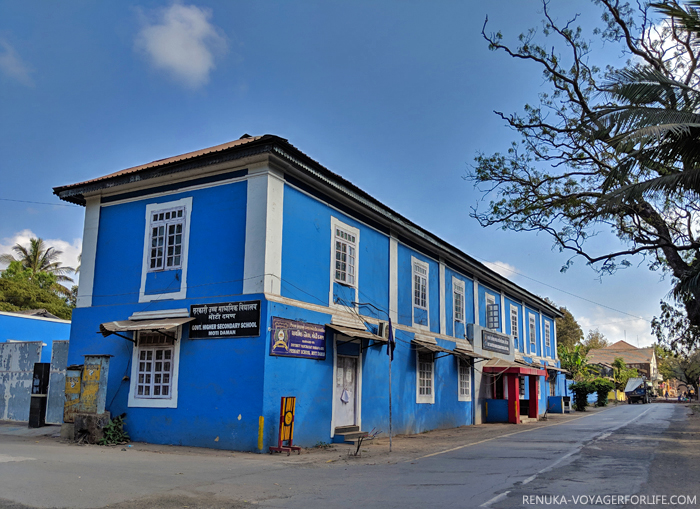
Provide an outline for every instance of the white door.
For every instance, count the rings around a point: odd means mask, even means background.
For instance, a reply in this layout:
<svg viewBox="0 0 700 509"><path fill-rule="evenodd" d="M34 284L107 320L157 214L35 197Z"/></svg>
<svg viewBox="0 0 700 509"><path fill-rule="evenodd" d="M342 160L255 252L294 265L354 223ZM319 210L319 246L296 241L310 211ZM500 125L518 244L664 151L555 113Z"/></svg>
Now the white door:
<svg viewBox="0 0 700 509"><path fill-rule="evenodd" d="M356 424L357 364L357 358L353 357L337 355L336 374L334 396L335 400L334 423L336 427Z"/></svg>

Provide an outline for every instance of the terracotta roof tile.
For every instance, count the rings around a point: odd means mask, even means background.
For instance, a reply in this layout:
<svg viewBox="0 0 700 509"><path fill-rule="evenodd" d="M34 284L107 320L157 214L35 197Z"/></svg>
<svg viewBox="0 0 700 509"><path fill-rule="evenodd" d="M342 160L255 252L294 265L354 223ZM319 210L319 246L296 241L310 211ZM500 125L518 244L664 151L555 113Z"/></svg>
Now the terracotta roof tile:
<svg viewBox="0 0 700 509"><path fill-rule="evenodd" d="M65 186L61 186L61 189L67 189L104 180L118 176L135 173L139 171L195 158L200 156L223 151L234 147L243 145L260 139L264 136L251 136L246 134L239 139L234 141L190 152L175 156L153 161L149 163L125 169L97 178Z"/></svg>

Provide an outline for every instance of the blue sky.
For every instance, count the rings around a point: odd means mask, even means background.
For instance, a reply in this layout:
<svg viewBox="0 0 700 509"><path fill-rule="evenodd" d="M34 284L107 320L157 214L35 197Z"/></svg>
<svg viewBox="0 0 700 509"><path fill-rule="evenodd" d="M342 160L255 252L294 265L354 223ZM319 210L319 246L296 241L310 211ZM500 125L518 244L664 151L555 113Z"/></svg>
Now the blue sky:
<svg viewBox="0 0 700 509"><path fill-rule="evenodd" d="M65 251L67 264L74 265L80 249L84 209L63 204L52 193L52 187L77 182L150 161L233 140L244 134L278 134L336 173L348 179L399 212L532 291L569 308L586 331L597 327L610 339L646 345L652 342L649 322L670 285L641 265L602 280L580 259L564 274L558 272L568 256L553 250L548 236L483 229L468 214L481 195L461 178L479 150L488 153L506 149L513 135L492 111L514 112L536 97L544 82L538 69L489 50L479 32L488 14L490 30L499 30L511 41L541 19L541 2L532 0L472 1L296 1L100 2L78 1L36 4L0 0L0 217L0 253L33 235L42 237ZM589 35L599 15L591 1L551 2L554 15L562 19L576 11ZM599 54L601 63L619 62L618 50L608 46ZM603 235L599 240L602 249L616 241Z"/></svg>

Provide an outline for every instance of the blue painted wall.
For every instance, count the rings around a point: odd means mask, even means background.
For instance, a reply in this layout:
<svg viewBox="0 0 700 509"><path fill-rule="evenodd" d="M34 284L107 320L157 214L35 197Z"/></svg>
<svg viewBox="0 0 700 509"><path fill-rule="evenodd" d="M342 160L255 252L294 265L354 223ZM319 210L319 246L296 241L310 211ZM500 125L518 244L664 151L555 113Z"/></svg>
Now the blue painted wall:
<svg viewBox="0 0 700 509"><path fill-rule="evenodd" d="M262 400L265 341L263 337L204 340L190 340L185 326L180 348L177 408L142 408L128 407L129 381L123 379L130 376L133 343L113 335L105 338L95 333L100 323L113 320L123 320L135 311L142 310L142 306L122 305L103 308L77 308L74 312L75 325L72 330L68 364L82 364L84 354L114 354L110 362L106 408L114 415L127 412L126 428L133 440L155 443L253 451L257 449L258 419L262 412ZM158 303L158 309L166 309L188 307L192 300L182 301L169 301ZM220 297L196 300L197 304L221 302ZM260 300L260 295L247 295L246 300ZM266 301L262 300L262 316L266 314Z"/></svg>
<svg viewBox="0 0 700 509"><path fill-rule="evenodd" d="M331 216L360 230L358 252L359 257L358 278L358 302L367 302L387 312L389 305L389 237L290 186L285 184L282 250L282 272L281 295L312 304L328 305L330 288L332 245ZM347 301L354 298L354 289L334 283L334 300ZM363 314L387 320L385 313L378 312L369 306L361 308Z"/></svg>
<svg viewBox="0 0 700 509"><path fill-rule="evenodd" d="M187 279L189 298L204 297L211 295L237 295L242 292L247 186L245 181L210 188L101 207L93 292L93 306L105 306L138 302L146 225L146 205L153 203L168 203L187 196L192 196L192 208L190 219L189 260ZM161 271L147 275L147 292L153 294L163 291L171 292L179 290L179 282L174 276L181 271Z"/></svg>
<svg viewBox="0 0 700 509"><path fill-rule="evenodd" d="M47 346L42 346L41 362L51 362L52 344L54 340L68 340L70 336L71 322L56 321L34 317L11 314L0 313L0 343L8 342L6 340L30 341L40 341Z"/></svg>
<svg viewBox="0 0 700 509"><path fill-rule="evenodd" d="M479 285L478 291L479 307L479 324L483 327L487 327L487 318L486 295L491 295L495 297L495 303L499 306L501 319L499 321L498 326L497 331L502 332L502 317L503 311L500 307L501 303L500 298L500 294L493 291L492 289Z"/></svg>

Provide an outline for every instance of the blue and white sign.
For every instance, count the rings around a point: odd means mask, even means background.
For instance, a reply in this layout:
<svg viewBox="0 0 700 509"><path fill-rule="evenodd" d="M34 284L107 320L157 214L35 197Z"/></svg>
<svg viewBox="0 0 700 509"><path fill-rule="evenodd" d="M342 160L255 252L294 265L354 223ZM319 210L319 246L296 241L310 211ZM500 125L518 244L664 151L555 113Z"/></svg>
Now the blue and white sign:
<svg viewBox="0 0 700 509"><path fill-rule="evenodd" d="M322 360L326 358L326 348L325 325L313 324L285 319L277 317L272 317L271 338L271 344L270 355L306 358L311 359Z"/></svg>

